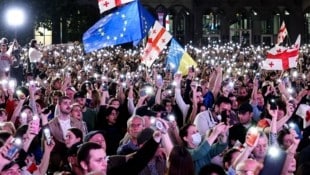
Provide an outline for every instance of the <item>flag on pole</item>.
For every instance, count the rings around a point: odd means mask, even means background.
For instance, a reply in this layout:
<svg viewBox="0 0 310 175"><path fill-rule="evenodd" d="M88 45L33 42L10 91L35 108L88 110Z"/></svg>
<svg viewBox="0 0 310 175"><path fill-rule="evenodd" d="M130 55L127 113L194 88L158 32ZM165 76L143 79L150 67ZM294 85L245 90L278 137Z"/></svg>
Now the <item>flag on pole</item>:
<svg viewBox="0 0 310 175"><path fill-rule="evenodd" d="M283 42L288 33L286 27L285 22L283 21L279 30L277 38L277 45Z"/></svg>
<svg viewBox="0 0 310 175"><path fill-rule="evenodd" d="M153 16L145 9L143 7L138 1L134 1L123 6L113 11L108 15L101 19L83 34L83 39L84 49L86 53L87 53L106 47L131 42L137 43L147 34L149 30L153 25L155 20Z"/></svg>
<svg viewBox="0 0 310 175"><path fill-rule="evenodd" d="M266 59L267 60L263 61L262 69L271 70L288 70L286 69L297 67L297 63L299 54L300 42L300 35L299 35L295 43L292 47L293 48L288 48L280 46L277 45L268 51L267 52Z"/></svg>
<svg viewBox="0 0 310 175"><path fill-rule="evenodd" d="M181 75L187 75L188 73L189 68L193 66L196 67L197 65L197 64L192 58L182 47L177 41L173 38L170 45L167 57L167 60L166 64L169 69L174 73L175 73L178 71L179 71L183 74Z"/></svg>
<svg viewBox="0 0 310 175"><path fill-rule="evenodd" d="M148 67L150 67L152 64L158 57L160 53L165 47L170 40L171 40L172 36L158 21L155 21L154 25L151 29L149 33L149 38L148 38L146 46L143 52L142 59L142 63L146 65Z"/></svg>
<svg viewBox="0 0 310 175"><path fill-rule="evenodd" d="M115 7L118 7L124 4L134 1L135 0L98 0L98 4L100 12L100 14Z"/></svg>

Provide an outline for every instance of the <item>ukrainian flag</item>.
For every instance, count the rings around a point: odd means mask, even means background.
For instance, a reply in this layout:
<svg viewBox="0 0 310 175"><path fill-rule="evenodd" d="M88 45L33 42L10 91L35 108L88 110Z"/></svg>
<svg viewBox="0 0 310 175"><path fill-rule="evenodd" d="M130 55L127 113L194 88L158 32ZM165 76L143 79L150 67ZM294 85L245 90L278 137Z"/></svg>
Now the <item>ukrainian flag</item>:
<svg viewBox="0 0 310 175"><path fill-rule="evenodd" d="M178 71L182 73L182 75L187 75L188 73L188 69L193 66L196 67L197 65L197 64L192 58L182 47L174 38L172 38L167 57L166 68L170 69L173 73L176 73Z"/></svg>

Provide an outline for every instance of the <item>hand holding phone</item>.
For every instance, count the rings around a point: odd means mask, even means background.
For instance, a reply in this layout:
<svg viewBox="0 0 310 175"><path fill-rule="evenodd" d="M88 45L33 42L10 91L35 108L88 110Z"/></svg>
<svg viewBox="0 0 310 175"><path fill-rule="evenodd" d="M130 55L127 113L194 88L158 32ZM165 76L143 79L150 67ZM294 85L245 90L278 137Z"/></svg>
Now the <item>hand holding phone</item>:
<svg viewBox="0 0 310 175"><path fill-rule="evenodd" d="M8 150L6 155L4 155L7 159L12 160L17 154L21 149L22 147L22 139L20 138L13 138L11 142L11 144Z"/></svg>
<svg viewBox="0 0 310 175"><path fill-rule="evenodd" d="M46 127L46 128L43 129L44 136L47 142L47 145L50 145L51 143L52 137L50 131L50 129Z"/></svg>

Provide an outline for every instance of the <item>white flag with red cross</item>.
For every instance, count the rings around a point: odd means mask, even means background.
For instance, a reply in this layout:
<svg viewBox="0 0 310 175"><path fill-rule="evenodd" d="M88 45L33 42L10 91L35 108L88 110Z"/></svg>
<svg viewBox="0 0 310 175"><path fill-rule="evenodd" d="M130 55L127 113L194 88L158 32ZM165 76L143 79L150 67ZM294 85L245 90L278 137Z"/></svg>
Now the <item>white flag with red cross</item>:
<svg viewBox="0 0 310 175"><path fill-rule="evenodd" d="M158 57L161 51L166 47L167 43L171 40L172 36L158 21L155 21L155 22L154 26L150 29L149 36L146 46L144 49L143 54L141 58L142 60L141 62L147 66L149 68Z"/></svg>
<svg viewBox="0 0 310 175"><path fill-rule="evenodd" d="M298 57L299 57L300 39L300 35L299 35L295 43L291 48L287 48L282 46L279 46L277 45L268 51L267 50L266 60L264 60L262 65L262 69L271 70L288 70L286 69L297 67Z"/></svg>
<svg viewBox="0 0 310 175"><path fill-rule="evenodd" d="M309 126L310 124L310 106L305 104L300 104L297 110L296 111L296 115L301 116L299 117L303 118L303 128L305 128Z"/></svg>
<svg viewBox="0 0 310 175"><path fill-rule="evenodd" d="M288 33L286 27L285 22L283 21L281 26L278 32L277 41L277 45L283 42Z"/></svg>
<svg viewBox="0 0 310 175"><path fill-rule="evenodd" d="M130 2L135 1L133 0L98 0L98 4L100 12L100 14L115 7L117 7Z"/></svg>

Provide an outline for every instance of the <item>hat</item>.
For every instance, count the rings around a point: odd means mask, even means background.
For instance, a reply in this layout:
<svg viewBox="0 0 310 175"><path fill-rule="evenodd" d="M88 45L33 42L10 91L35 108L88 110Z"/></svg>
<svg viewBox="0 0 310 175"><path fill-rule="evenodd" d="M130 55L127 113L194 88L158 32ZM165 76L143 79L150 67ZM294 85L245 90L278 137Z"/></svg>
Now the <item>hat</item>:
<svg viewBox="0 0 310 175"><path fill-rule="evenodd" d="M241 105L238 110L239 115L240 114L243 114L247 112L248 112L252 113L253 111L253 110L252 106L248 103L245 103L241 104Z"/></svg>
<svg viewBox="0 0 310 175"><path fill-rule="evenodd" d="M104 138L105 136L105 132L101 130L94 130L96 131L92 131L85 135L84 140L84 142L88 142L94 135L98 134L102 134Z"/></svg>
<svg viewBox="0 0 310 175"><path fill-rule="evenodd" d="M150 128L146 128L140 132L137 137L137 144L140 145L146 142L147 141L152 138L154 131L154 130Z"/></svg>
<svg viewBox="0 0 310 175"><path fill-rule="evenodd" d="M74 99L79 98L85 98L85 94L80 91L78 93L77 91L74 95Z"/></svg>
<svg viewBox="0 0 310 175"><path fill-rule="evenodd" d="M147 116L151 117L152 116L156 116L157 113L151 110L150 109L148 106L142 106L138 108L137 108L135 112L136 115L143 116Z"/></svg>

